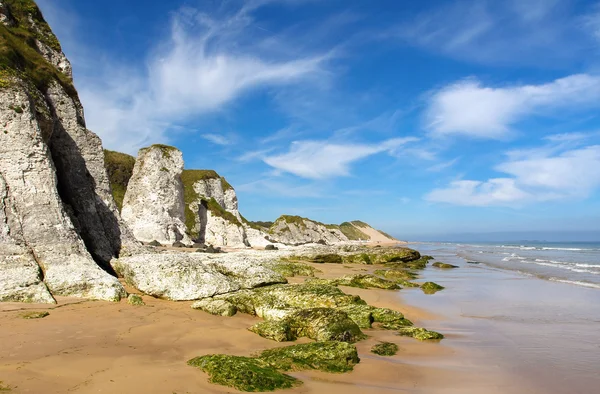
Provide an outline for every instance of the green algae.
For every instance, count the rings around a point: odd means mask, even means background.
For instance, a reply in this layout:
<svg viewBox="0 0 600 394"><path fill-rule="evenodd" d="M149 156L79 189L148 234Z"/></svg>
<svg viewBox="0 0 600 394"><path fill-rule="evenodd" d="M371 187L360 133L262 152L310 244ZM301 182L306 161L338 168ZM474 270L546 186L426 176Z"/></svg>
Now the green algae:
<svg viewBox="0 0 600 394"><path fill-rule="evenodd" d="M355 226L349 222L344 222L338 226L339 230L350 240L356 240L354 241L363 240L369 240L370 238L369 236L361 231Z"/></svg>
<svg viewBox="0 0 600 394"><path fill-rule="evenodd" d="M276 369L255 358L225 355L206 355L189 360L188 365L196 367L207 373L211 383L232 387L241 391L250 392L274 391L280 389L285 389L300 385L302 382L295 378L280 372Z"/></svg>
<svg viewBox="0 0 600 394"><path fill-rule="evenodd" d="M336 286L346 286L366 289L373 288L392 290L402 289L396 282L395 282L380 278L374 275L366 274L355 274L353 275L347 275L340 278L332 279L307 279L307 282Z"/></svg>
<svg viewBox="0 0 600 394"><path fill-rule="evenodd" d="M135 158L126 154L104 149L104 164L109 178L112 194L119 210L121 212L125 193L126 192L129 181L133 173L133 169L135 164Z"/></svg>
<svg viewBox="0 0 600 394"><path fill-rule="evenodd" d="M305 337L319 341L329 341L354 342L366 338L358 326L344 311L329 308L310 308L291 313L282 320L267 321L261 322L248 329L266 338L278 341L292 341L300 337Z"/></svg>
<svg viewBox="0 0 600 394"><path fill-rule="evenodd" d="M224 300L217 300L208 298L208 299L201 300L194 303L191 307L194 309L200 309L206 312L214 315L227 316L234 316L237 312L237 308L232 304Z"/></svg>
<svg viewBox="0 0 600 394"><path fill-rule="evenodd" d="M400 269L396 269L376 270L373 274L381 276L389 280L414 280L419 276L414 272L399 268Z"/></svg>
<svg viewBox="0 0 600 394"><path fill-rule="evenodd" d="M421 285L421 288L425 294L432 294L436 293L436 292L444 289L444 287L433 282L426 282Z"/></svg>
<svg viewBox="0 0 600 394"><path fill-rule="evenodd" d="M0 381L0 392L7 392L12 391L12 387L5 385L3 381Z"/></svg>
<svg viewBox="0 0 600 394"><path fill-rule="evenodd" d="M356 347L348 343L342 342L317 342L315 343L302 344L265 350L257 357L262 361L272 367L284 371L292 371L315 370L332 373L342 373L352 371L355 365L360 362Z"/></svg>
<svg viewBox="0 0 600 394"><path fill-rule="evenodd" d="M377 344L372 347L371 350L372 353L383 356L393 356L397 353L399 349L397 345L393 343L387 342L384 342Z"/></svg>
<svg viewBox="0 0 600 394"><path fill-rule="evenodd" d="M298 263L282 261L281 262L268 263L269 268L276 272L285 277L290 277L301 276L314 277L315 273L320 271L306 264L302 263Z"/></svg>
<svg viewBox="0 0 600 394"><path fill-rule="evenodd" d="M236 216L226 210L213 198L201 198L194 188L194 184L199 181L211 179L220 179L223 191L234 189L224 178L219 176L214 170L184 170L181 175L181 178L184 190L184 204L185 222L189 235L193 237L199 236L194 229L196 225L196 214L192 209L195 204L198 200L203 200L206 204L208 209L214 216L222 218L238 226L242 225Z"/></svg>
<svg viewBox="0 0 600 394"><path fill-rule="evenodd" d="M24 319L39 319L44 318L50 315L50 313L46 311L34 311L30 312L27 312L22 314L21 317Z"/></svg>
<svg viewBox="0 0 600 394"><path fill-rule="evenodd" d="M282 372L316 370L331 373L342 373L352 371L354 367L360 360L355 346L344 342L315 342L265 350L252 357L246 357L226 355L207 355L194 358L188 361L188 365L198 368L208 374L211 383L232 387L238 390L248 392L263 392L300 386L303 382Z"/></svg>
<svg viewBox="0 0 600 394"><path fill-rule="evenodd" d="M435 262L431 265L434 267L444 269L450 269L459 268L458 266L450 264L439 262Z"/></svg>
<svg viewBox="0 0 600 394"><path fill-rule="evenodd" d="M129 294L129 296L127 298L128 305L129 304L133 306L144 306L146 305L141 296L137 294Z"/></svg>
<svg viewBox="0 0 600 394"><path fill-rule="evenodd" d="M413 327L405 327L398 330L398 335L403 336L408 336L422 341L429 340L440 340L444 338L443 335L434 331L430 331L423 328Z"/></svg>

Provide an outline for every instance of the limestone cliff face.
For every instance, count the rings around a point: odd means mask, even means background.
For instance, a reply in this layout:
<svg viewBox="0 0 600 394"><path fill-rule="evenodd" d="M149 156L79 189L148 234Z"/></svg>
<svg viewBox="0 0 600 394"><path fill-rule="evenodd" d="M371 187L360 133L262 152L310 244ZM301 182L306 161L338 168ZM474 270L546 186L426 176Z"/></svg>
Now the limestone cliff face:
<svg viewBox="0 0 600 394"><path fill-rule="evenodd" d="M121 214L137 240L145 242L157 241L163 244L171 244L178 241L187 244L191 243L185 224L183 185L181 178L184 164L181 152L173 147L162 145L155 145L140 150L124 198Z"/></svg>
<svg viewBox="0 0 600 394"><path fill-rule="evenodd" d="M269 230L269 237L274 240L281 243L288 244L319 243L324 243L330 245L342 242L350 241L340 230L338 226L330 226L304 218L297 216L293 216L283 215L275 221Z"/></svg>
<svg viewBox="0 0 600 394"><path fill-rule="evenodd" d="M211 244L217 246L242 247L249 246L245 229L242 218L238 210L238 200L234 189L227 181L212 170L185 170L183 176L186 199L186 220L189 232L197 242Z"/></svg>
<svg viewBox="0 0 600 394"><path fill-rule="evenodd" d="M0 133L0 257L0 300L52 302L51 294L117 300L126 293L117 279L106 272L111 270L109 261L123 252L124 244L134 249L138 246L121 222L112 197L104 166L101 144L97 136L86 129L82 108L71 80L71 68L56 39L34 2L29 0L3 0L0 6L0 59L2 66L0 73L0 121L3 127Z"/></svg>

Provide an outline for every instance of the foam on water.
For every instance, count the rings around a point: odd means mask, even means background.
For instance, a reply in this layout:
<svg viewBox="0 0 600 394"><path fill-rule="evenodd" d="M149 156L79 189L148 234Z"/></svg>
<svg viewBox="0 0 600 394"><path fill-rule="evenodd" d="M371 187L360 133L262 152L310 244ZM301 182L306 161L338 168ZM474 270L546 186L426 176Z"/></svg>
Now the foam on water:
<svg viewBox="0 0 600 394"><path fill-rule="evenodd" d="M464 244L453 244L457 254L467 259L474 260L500 268L527 273L548 280L557 281L590 288L600 288L600 244L589 243L583 244L576 243L568 244L520 244L516 245L506 244Z"/></svg>

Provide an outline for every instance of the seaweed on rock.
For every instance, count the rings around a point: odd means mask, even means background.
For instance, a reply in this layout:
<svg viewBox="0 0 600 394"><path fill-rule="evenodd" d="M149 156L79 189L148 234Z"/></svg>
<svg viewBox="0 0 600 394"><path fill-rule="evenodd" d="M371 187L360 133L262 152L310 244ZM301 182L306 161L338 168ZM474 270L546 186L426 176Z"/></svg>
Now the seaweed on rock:
<svg viewBox="0 0 600 394"><path fill-rule="evenodd" d="M436 292L444 289L444 287L433 282L426 282L421 285L421 288L425 294L432 294L436 293Z"/></svg>
<svg viewBox="0 0 600 394"><path fill-rule="evenodd" d="M301 384L301 382L295 378L280 372L276 369L267 365L260 360L254 358L225 355L206 355L189 360L188 365L196 367L207 373L211 383L232 387L242 391L251 392L274 391L278 389L284 389L293 387Z"/></svg>
<svg viewBox="0 0 600 394"><path fill-rule="evenodd" d="M380 278L374 275L366 274L356 274L354 275L348 275L335 279L308 279L307 283L315 283L336 286L346 286L366 289L370 288L374 288L390 290L396 290L402 288L395 282Z"/></svg>
<svg viewBox="0 0 600 394"><path fill-rule="evenodd" d="M356 347L348 343L342 342L316 342L314 343L302 344L265 350L258 356L261 361L279 370L288 371L316 370L333 373L340 373L352 371L355 365L360 362Z"/></svg>
<svg viewBox="0 0 600 394"><path fill-rule="evenodd" d="M290 314L282 320L264 321L252 326L249 330L258 334L266 338L278 341L292 341L300 337L305 337L319 341L336 341L353 343L366 337L362 332L356 322L350 318L346 312L330 308L312 308L301 310Z"/></svg>
<svg viewBox="0 0 600 394"><path fill-rule="evenodd" d="M403 336L409 336L422 341L429 340L440 340L445 337L441 334L434 331L430 331L423 328L413 327L405 327L398 330L398 335Z"/></svg>
<svg viewBox="0 0 600 394"><path fill-rule="evenodd" d="M388 342L383 342L378 344L377 344L372 347L371 350L372 353L383 356L394 356L398 351L398 347L396 344Z"/></svg>
<svg viewBox="0 0 600 394"><path fill-rule="evenodd" d="M303 383L299 380L283 373L289 371L317 370L332 373L342 373L352 371L354 367L360 360L355 346L347 343L339 342L315 342L317 343L302 344L266 350L252 357L246 357L226 355L207 355L194 358L188 361L188 365L196 367L209 374L209 382L231 387L247 392L270 391L295 387Z"/></svg>

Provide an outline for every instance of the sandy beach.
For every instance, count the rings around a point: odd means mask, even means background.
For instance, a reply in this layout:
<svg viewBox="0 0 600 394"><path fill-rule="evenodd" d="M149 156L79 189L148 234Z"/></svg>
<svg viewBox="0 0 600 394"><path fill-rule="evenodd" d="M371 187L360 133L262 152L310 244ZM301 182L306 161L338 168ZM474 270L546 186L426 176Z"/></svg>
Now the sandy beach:
<svg viewBox="0 0 600 394"><path fill-rule="evenodd" d="M190 358L211 353L250 355L264 349L288 345L265 339L247 330L258 318L243 314L230 317L215 316L190 308L191 302L171 302L143 296L147 306L135 307L127 304L62 298L56 306L7 303L0 305L0 381L14 393L224 393L236 390L208 383L206 374L185 364ZM545 284L541 280L517 278L515 274L463 265L452 272L427 268L421 278L432 279L448 288L434 295L424 295L419 288L396 291L342 287L344 292L359 295L372 305L400 310L417 325L440 331L447 337L442 341L429 343L395 335L394 331L364 330L369 338L356 344L361 361L350 374L331 374L311 371L291 374L305 382L288 393L382 393L395 392L420 393L586 393L599 382L598 373L574 368L574 363L563 367L572 370L568 380L560 374L561 366L552 365L552 355L543 352L543 346L555 338L542 329L548 325L523 321L509 322L512 315L498 316L500 298L490 293L490 283L501 283L502 293L511 294L519 288ZM376 270L377 266L326 264L314 264L324 273L317 275L325 278ZM370 353L370 348L381 340L398 343L400 350L394 357L382 357ZM562 334L558 350L568 360L574 342L572 337ZM26 320L20 314L30 310L47 310L51 314L44 319ZM560 331L574 328L565 321L552 329ZM531 365L531 357L538 357L548 363ZM468 283L485 279L485 285L472 286ZM289 279L291 283L304 281L297 277ZM529 340L534 333L539 341ZM465 299L471 308L465 309Z"/></svg>

